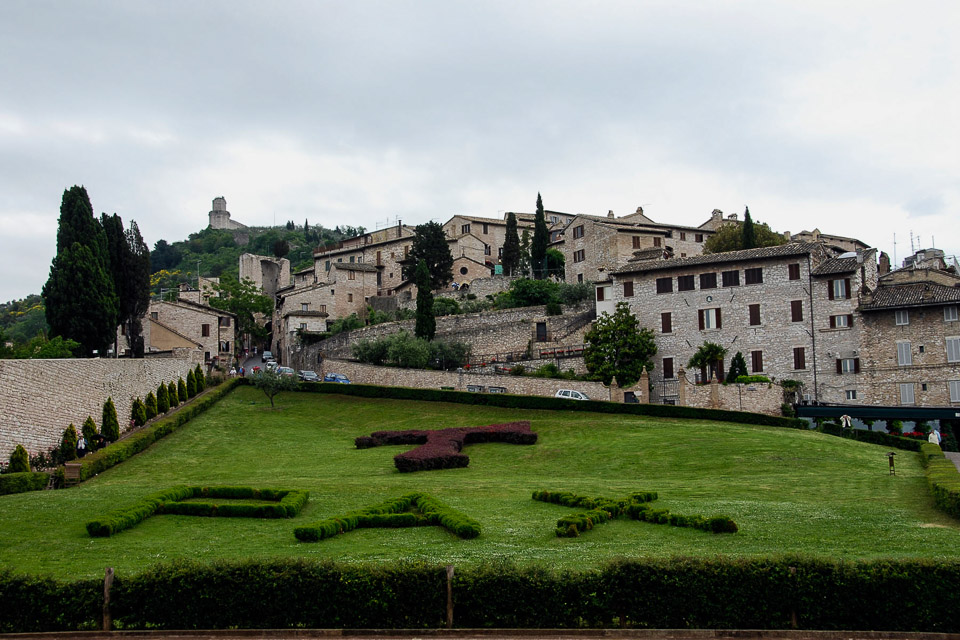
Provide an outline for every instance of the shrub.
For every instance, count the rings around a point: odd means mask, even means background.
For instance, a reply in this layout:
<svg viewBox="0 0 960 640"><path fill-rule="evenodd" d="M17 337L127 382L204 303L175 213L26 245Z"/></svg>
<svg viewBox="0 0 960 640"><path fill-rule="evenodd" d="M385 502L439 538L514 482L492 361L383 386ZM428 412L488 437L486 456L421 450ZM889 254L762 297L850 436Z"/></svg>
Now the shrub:
<svg viewBox="0 0 960 640"><path fill-rule="evenodd" d="M434 299L432 311L434 316L438 316L455 315L460 313L460 306L458 302L451 298L445 298L442 297Z"/></svg>
<svg viewBox="0 0 960 640"><path fill-rule="evenodd" d="M413 444L422 445L394 457L395 465L400 472L407 472L466 467L469 463L469 456L460 452L465 445L487 442L503 442L513 444L535 444L538 435L530 431L530 421L517 422L488 425L479 427L462 427L433 430L380 431L373 434L355 439L355 446L360 449L386 445L404 445Z"/></svg>
<svg viewBox="0 0 960 640"><path fill-rule="evenodd" d="M737 377L734 381L741 384L762 383L771 383L770 379L766 376L762 375L742 375Z"/></svg>
<svg viewBox="0 0 960 640"><path fill-rule="evenodd" d="M0 475L0 495L4 495L20 493L45 489L49 481L50 476L46 473L42 472L33 472L28 470L23 472L8 472Z"/></svg>
<svg viewBox="0 0 960 640"><path fill-rule="evenodd" d="M111 396L104 404L102 413L101 432L104 438L110 442L116 441L119 437L119 423L116 409Z"/></svg>
<svg viewBox="0 0 960 640"><path fill-rule="evenodd" d="M163 382L158 387L156 395L157 409L157 414L160 415L164 414L169 410L170 406L167 387Z"/></svg>
<svg viewBox="0 0 960 640"><path fill-rule="evenodd" d="M197 393L196 377L193 370L189 370L187 376L185 384L188 398L193 398Z"/></svg>
<svg viewBox="0 0 960 640"><path fill-rule="evenodd" d="M178 379L177 386L177 392L178 398L180 403L186 402L189 398L188 394L187 385L182 377Z"/></svg>
<svg viewBox="0 0 960 640"><path fill-rule="evenodd" d="M781 403L781 413L784 417L791 418L796 418L796 411L792 404L787 402Z"/></svg>
<svg viewBox="0 0 960 640"><path fill-rule="evenodd" d="M178 392L177 388L176 383L171 381L167 386L167 394L170 407L172 408L176 407L179 403Z"/></svg>
<svg viewBox="0 0 960 640"><path fill-rule="evenodd" d="M88 416L82 425L81 430L82 435L86 442L88 450L92 450L97 440L98 431L95 423L92 417Z"/></svg>
<svg viewBox="0 0 960 640"><path fill-rule="evenodd" d="M78 434L73 424L70 424L63 434L60 447L62 456L65 461L71 461L77 459L77 454L76 450L78 441Z"/></svg>
<svg viewBox="0 0 960 640"><path fill-rule="evenodd" d="M142 426L146 423L147 419L146 407L143 401L139 398L135 398L132 405L131 414L131 418L136 426Z"/></svg>
<svg viewBox="0 0 960 640"><path fill-rule="evenodd" d="M9 457L9 465L6 471L8 473L23 473L30 472L29 456L25 448L19 443Z"/></svg>
<svg viewBox="0 0 960 640"><path fill-rule="evenodd" d="M146 410L146 415L148 421L158 415L158 407L156 398L153 393L154 392L149 392L146 398L144 403Z"/></svg>
<svg viewBox="0 0 960 640"><path fill-rule="evenodd" d="M198 363L194 370L194 375L197 393L202 392L206 387L206 382L205 375L202 369L200 364Z"/></svg>
<svg viewBox="0 0 960 640"><path fill-rule="evenodd" d="M898 435L902 434L903 430L903 425L902 421L898 420L892 420L888 422L887 427L888 433L894 435Z"/></svg>
<svg viewBox="0 0 960 640"><path fill-rule="evenodd" d="M560 303L553 301L547 303L545 309L546 315L553 316L562 315L563 312Z"/></svg>

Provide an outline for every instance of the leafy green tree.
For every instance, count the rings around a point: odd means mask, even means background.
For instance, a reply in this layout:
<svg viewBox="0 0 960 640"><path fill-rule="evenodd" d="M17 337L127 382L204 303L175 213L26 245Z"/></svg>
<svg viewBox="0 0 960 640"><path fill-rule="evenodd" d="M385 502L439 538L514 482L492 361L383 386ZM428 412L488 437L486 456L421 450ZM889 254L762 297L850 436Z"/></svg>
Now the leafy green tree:
<svg viewBox="0 0 960 640"><path fill-rule="evenodd" d="M57 336L48 340L44 335L39 335L13 351L12 356L18 359L57 359L72 358L82 353L81 345L76 341Z"/></svg>
<svg viewBox="0 0 960 640"><path fill-rule="evenodd" d="M428 341L432 340L436 331L436 320L433 313L434 297L430 289L430 273L425 260L421 259L418 263L416 274L417 293L416 308L415 335Z"/></svg>
<svg viewBox="0 0 960 640"><path fill-rule="evenodd" d="M757 241L755 228L748 206L745 209L744 221L742 226L743 246L744 249L751 249L757 247Z"/></svg>
<svg viewBox="0 0 960 640"><path fill-rule="evenodd" d="M288 242L284 239L280 239L274 242L272 247L273 255L277 258L282 258L289 254L290 250L290 246Z"/></svg>
<svg viewBox="0 0 960 640"><path fill-rule="evenodd" d="M96 424L91 416L88 416L82 425L81 430L83 437L86 441L88 449L92 450L94 443L95 443L98 432Z"/></svg>
<svg viewBox="0 0 960 640"><path fill-rule="evenodd" d="M356 313L352 313L348 316L339 318L332 323L329 328L329 333L332 335L361 328L364 326L364 321L358 317Z"/></svg>
<svg viewBox="0 0 960 640"><path fill-rule="evenodd" d="M273 301L267 296L263 295L252 280L246 278L241 282L232 277L224 276L217 285L213 287L221 296L209 298L209 306L233 313L236 317L234 343L240 343L243 335L249 335L257 342L262 342L267 338L268 333L264 325L260 323L260 318L269 317L273 309Z"/></svg>
<svg viewBox="0 0 960 640"><path fill-rule="evenodd" d="M154 246L154 250L150 253L150 261L153 269L157 271L168 270L174 270L180 263L183 256L182 250L178 247L170 244L165 240L161 239L156 242Z"/></svg>
<svg viewBox="0 0 960 640"><path fill-rule="evenodd" d="M196 379L193 370L189 370L187 374L186 380L185 384L188 398L193 398L197 393Z"/></svg>
<svg viewBox="0 0 960 640"><path fill-rule="evenodd" d="M723 378L723 373L722 362L728 351L727 349L718 344L707 341L705 341L697 350L688 362L687 367L698 368L701 370L701 377L704 382L710 380L710 375L715 374L718 379Z"/></svg>
<svg viewBox="0 0 960 640"><path fill-rule="evenodd" d="M10 456L9 461L8 473L17 473L28 472L30 471L29 456L25 448L20 444L18 444Z"/></svg>
<svg viewBox="0 0 960 640"><path fill-rule="evenodd" d="M546 254L546 259L547 275L556 277L561 280L565 279L565 258L562 252L556 249L548 248Z"/></svg>
<svg viewBox="0 0 960 640"><path fill-rule="evenodd" d="M202 369L200 364L198 363L194 369L194 376L196 385L197 393L202 392L206 387L207 381L206 383L205 375Z"/></svg>
<svg viewBox="0 0 960 640"><path fill-rule="evenodd" d="M729 222L724 224L704 242L704 253L718 253L744 249L744 234L740 224ZM784 235L774 231L765 223L751 221L756 241L756 247L765 247L782 245L788 241Z"/></svg>
<svg viewBox="0 0 960 640"><path fill-rule="evenodd" d="M653 370L652 356L656 354L657 348L652 330L640 328L638 319L631 313L627 304L619 301L613 314L602 313L585 336L584 360L589 372L609 385L614 375L621 386L629 386L638 381L644 367L648 372Z"/></svg>
<svg viewBox="0 0 960 640"><path fill-rule="evenodd" d="M151 267L149 250L140 233L136 221L131 221L130 228L124 231L119 217L115 213L113 226L118 227L122 234L118 239L110 239L111 251L111 269L119 303L119 322L124 328L125 338L132 357L143 358L145 351L145 345L142 333L142 319L149 309L150 297L150 281Z"/></svg>
<svg viewBox="0 0 960 640"><path fill-rule="evenodd" d="M153 392L151 390L146 397L144 403L146 410L146 417L148 421L158 415L158 411L157 400Z"/></svg>
<svg viewBox="0 0 960 640"><path fill-rule="evenodd" d="M161 382L158 387L156 395L157 405L157 411L158 415L166 414L170 407L167 386Z"/></svg>
<svg viewBox="0 0 960 640"><path fill-rule="evenodd" d="M274 397L283 391L294 391L298 389L298 382L294 376L281 375L272 370L268 370L260 372L252 377L252 383L254 387L262 391L270 400L271 408L274 408Z"/></svg>
<svg viewBox="0 0 960 640"><path fill-rule="evenodd" d="M506 222L506 234L503 247L501 260L505 275L512 276L518 269L520 262L520 242L516 217L513 212L508 212Z"/></svg>
<svg viewBox="0 0 960 640"><path fill-rule="evenodd" d="M504 297L508 298L508 304L512 307L522 307L543 305L559 301L558 294L559 288L556 282L541 280L535 280L527 278L519 278L511 282L510 288Z"/></svg>
<svg viewBox="0 0 960 640"><path fill-rule="evenodd" d="M180 403L186 402L189 397L188 395L186 383L182 377L178 379L177 386L177 393Z"/></svg>
<svg viewBox="0 0 960 640"><path fill-rule="evenodd" d="M442 225L436 222L428 222L417 226L409 255L404 266L404 279L415 280L417 266L421 260L425 261L430 275L430 289L434 290L443 288L452 281L453 258Z"/></svg>
<svg viewBox="0 0 960 640"><path fill-rule="evenodd" d="M132 405L131 412L131 419L135 426L142 426L147 422L146 408L144 402L139 398L135 398Z"/></svg>
<svg viewBox="0 0 960 640"><path fill-rule="evenodd" d="M101 432L104 438L110 442L116 441L119 437L119 423L116 408L111 397L109 397L103 406L101 428Z"/></svg>
<svg viewBox="0 0 960 640"><path fill-rule="evenodd" d="M168 392L168 397L169 403L171 408L176 407L179 403L179 396L177 386L175 382L171 381L167 386Z"/></svg>
<svg viewBox="0 0 960 640"><path fill-rule="evenodd" d="M405 332L400 332L393 335L388 348L388 358L398 366L408 368L426 368L430 361L430 343L423 339L419 339Z"/></svg>
<svg viewBox="0 0 960 640"><path fill-rule="evenodd" d="M745 359L742 353L738 351L732 359L729 371L727 372L726 382L732 383L736 381L739 377L748 375Z"/></svg>
<svg viewBox="0 0 960 640"><path fill-rule="evenodd" d="M549 232L546 223L544 210L541 196L538 192L535 218L534 223L534 232L530 252L530 259L533 269L533 274L536 279L544 279L547 275L546 253L549 241Z"/></svg>
<svg viewBox="0 0 960 640"><path fill-rule="evenodd" d="M63 192L57 238L57 252L52 262L49 277L43 289L46 318L53 335L75 340L81 344L85 353L91 356L95 350L103 354L114 341L119 309L118 299L110 276L105 231L94 216L87 192L83 187L75 186Z"/></svg>
<svg viewBox="0 0 960 640"><path fill-rule="evenodd" d="M77 451L78 435L74 425L70 424L63 434L60 447L61 455L65 461L71 461L77 459Z"/></svg>

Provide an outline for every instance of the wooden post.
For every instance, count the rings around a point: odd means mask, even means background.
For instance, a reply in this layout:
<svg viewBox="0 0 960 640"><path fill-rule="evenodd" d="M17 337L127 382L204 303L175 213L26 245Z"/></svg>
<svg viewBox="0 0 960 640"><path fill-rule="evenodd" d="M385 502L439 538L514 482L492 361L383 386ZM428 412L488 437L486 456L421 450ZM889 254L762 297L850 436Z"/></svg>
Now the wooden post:
<svg viewBox="0 0 960 640"><path fill-rule="evenodd" d="M798 623L796 609L796 591L797 589L796 584L797 568L792 565L789 569L793 584L794 596L792 599L791 608L791 625L793 629L798 629Z"/></svg>
<svg viewBox="0 0 960 640"><path fill-rule="evenodd" d="M687 383L685 370L681 367L678 371L677 376L678 380L677 399L677 406L686 406L686 383Z"/></svg>
<svg viewBox="0 0 960 640"><path fill-rule="evenodd" d="M104 598L102 624L102 631L112 631L112 619L110 609L110 594L114 578L114 570L111 566L105 569L104 590Z"/></svg>
<svg viewBox="0 0 960 640"><path fill-rule="evenodd" d="M449 629L453 627L453 599L452 582L454 575L454 565L447 565L446 570L447 602L447 628Z"/></svg>
<svg viewBox="0 0 960 640"><path fill-rule="evenodd" d="M639 403L644 404L650 403L649 374L644 366L643 366L640 378L636 386L636 392L635 394Z"/></svg>

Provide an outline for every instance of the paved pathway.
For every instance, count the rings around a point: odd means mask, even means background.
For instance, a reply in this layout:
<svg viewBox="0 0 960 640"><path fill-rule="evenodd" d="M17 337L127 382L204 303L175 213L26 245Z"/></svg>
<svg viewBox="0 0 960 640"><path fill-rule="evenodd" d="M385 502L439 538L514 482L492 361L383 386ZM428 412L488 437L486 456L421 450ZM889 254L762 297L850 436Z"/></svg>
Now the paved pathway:
<svg viewBox="0 0 960 640"><path fill-rule="evenodd" d="M960 471L960 452L944 452L944 454L948 459L952 460Z"/></svg>

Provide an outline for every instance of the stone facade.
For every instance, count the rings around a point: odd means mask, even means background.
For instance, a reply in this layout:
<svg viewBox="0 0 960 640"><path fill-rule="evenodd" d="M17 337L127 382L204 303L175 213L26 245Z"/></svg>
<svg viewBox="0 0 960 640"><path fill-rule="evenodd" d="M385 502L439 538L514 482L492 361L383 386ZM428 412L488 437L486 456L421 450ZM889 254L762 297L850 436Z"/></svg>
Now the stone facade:
<svg viewBox="0 0 960 640"><path fill-rule="evenodd" d="M360 263L370 265L376 268L376 288L366 295L392 296L403 281L402 262L409 253L413 242L414 228L399 224L384 229L347 239L333 245L319 248L314 254L314 277L317 282L331 282L336 275L331 272L335 265L342 264Z"/></svg>
<svg viewBox="0 0 960 640"><path fill-rule="evenodd" d="M189 358L149 358L139 359L0 360L0 386L5 390L0 396L0 458L6 461L17 444L21 444L33 455L59 445L64 430L71 422L78 428L89 415L100 427L104 402L112 396L122 430L128 425L133 398L145 398L150 391L155 392L161 382L166 383L183 378L198 362Z"/></svg>
<svg viewBox="0 0 960 640"><path fill-rule="evenodd" d="M236 317L231 313L204 305L193 303L185 300L171 301L153 300L150 305L148 313L143 322L145 344L150 351L166 351L176 348L195 348L202 355L203 361L209 364L229 366L236 351L235 339Z"/></svg>
<svg viewBox="0 0 960 640"><path fill-rule="evenodd" d="M225 197L221 196L213 199L212 208L208 215L210 228L215 229L233 230L246 229L246 226L238 222L231 220L230 214L226 207L226 202Z"/></svg>
<svg viewBox="0 0 960 640"><path fill-rule="evenodd" d="M241 281L250 280L266 295L272 298L276 297L277 292L291 285L291 268L289 259L245 253L240 256L239 263L239 277Z"/></svg>

